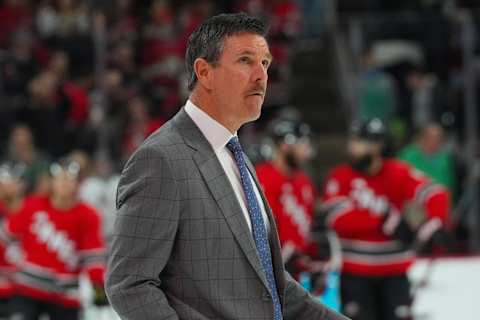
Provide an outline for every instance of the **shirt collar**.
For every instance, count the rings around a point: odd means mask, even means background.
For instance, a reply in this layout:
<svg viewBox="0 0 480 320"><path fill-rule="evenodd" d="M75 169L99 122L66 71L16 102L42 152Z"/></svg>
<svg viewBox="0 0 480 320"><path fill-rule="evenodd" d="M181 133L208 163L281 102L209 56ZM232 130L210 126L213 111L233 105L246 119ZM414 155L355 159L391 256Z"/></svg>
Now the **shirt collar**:
<svg viewBox="0 0 480 320"><path fill-rule="evenodd" d="M186 112L197 126L202 133L210 144L215 152L216 152L225 147L229 140L236 135L231 133L230 131L217 121L211 117L205 112L194 104L191 100L187 100L185 107Z"/></svg>

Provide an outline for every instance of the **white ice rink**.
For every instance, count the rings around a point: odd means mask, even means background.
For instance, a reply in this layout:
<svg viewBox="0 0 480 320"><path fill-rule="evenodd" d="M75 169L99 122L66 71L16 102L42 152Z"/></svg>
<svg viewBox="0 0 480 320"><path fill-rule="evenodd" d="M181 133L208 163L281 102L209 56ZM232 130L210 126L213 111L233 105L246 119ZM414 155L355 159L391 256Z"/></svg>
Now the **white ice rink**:
<svg viewBox="0 0 480 320"><path fill-rule="evenodd" d="M429 270L429 274L426 286L420 288L414 303L414 308L415 320L480 320L480 257L473 258L445 258L434 260L433 263L425 259L419 259L411 269L409 275L414 285L421 279L425 279L426 270ZM87 307L85 314L84 320L118 320L113 311L105 308ZM87 297L89 293L88 285L84 284L84 293Z"/></svg>
<svg viewBox="0 0 480 320"><path fill-rule="evenodd" d="M416 264L410 269L410 277L414 283L425 276L425 272L428 268L430 275L426 286L421 288L414 303L415 320L480 320L480 257L473 258L444 258L434 261L432 266L428 267L429 261L424 259L418 260Z"/></svg>

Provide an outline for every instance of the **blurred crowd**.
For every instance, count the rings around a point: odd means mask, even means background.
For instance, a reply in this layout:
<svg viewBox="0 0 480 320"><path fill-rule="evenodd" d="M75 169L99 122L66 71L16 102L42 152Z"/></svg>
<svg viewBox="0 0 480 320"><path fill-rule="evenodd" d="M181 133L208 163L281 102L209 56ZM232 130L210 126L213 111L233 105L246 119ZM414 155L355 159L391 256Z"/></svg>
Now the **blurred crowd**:
<svg viewBox="0 0 480 320"><path fill-rule="evenodd" d="M101 151L103 158L111 161L117 171L143 139L160 126L182 106L188 93L185 85L183 60L188 35L204 18L221 11L244 11L269 19L270 26L271 49L276 59L271 75L272 88L286 81L290 48L289 44L301 33L300 6L294 1L168 1L164 0L144 1L119 0L111 1L74 1L68 0L46 1L4 0L0 7L0 93L1 97L0 120L0 158L25 161L30 165L58 158L78 148L95 157ZM25 159L25 148L29 149L29 159ZM282 95L270 94L273 100Z"/></svg>

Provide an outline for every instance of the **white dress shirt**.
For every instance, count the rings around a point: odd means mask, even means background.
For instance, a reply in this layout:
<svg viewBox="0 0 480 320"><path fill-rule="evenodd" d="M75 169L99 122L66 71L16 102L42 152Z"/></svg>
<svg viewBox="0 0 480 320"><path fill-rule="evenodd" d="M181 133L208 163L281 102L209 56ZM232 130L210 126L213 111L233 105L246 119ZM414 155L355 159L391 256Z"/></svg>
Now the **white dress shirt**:
<svg viewBox="0 0 480 320"><path fill-rule="evenodd" d="M248 212L246 198L241 182L239 170L233 155L226 146L229 140L237 135L231 133L228 129L212 118L206 113L195 105L188 99L185 106L186 112L197 126L203 134L212 147L232 186L251 232L252 230L250 216ZM265 209L264 204L258 189L250 173L249 175L265 224L269 232L269 221Z"/></svg>

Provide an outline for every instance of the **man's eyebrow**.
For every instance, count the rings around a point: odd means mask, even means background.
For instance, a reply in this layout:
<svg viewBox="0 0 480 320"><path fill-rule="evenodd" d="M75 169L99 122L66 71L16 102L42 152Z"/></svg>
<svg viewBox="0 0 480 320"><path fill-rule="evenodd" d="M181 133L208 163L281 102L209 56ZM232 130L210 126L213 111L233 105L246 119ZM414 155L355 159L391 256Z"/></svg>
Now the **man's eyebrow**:
<svg viewBox="0 0 480 320"><path fill-rule="evenodd" d="M254 54L256 53L250 50L245 50L238 53L238 56L244 55L248 55L252 56L256 55ZM271 62L273 59L273 57L271 53L269 51L266 55L266 58L270 60Z"/></svg>
<svg viewBox="0 0 480 320"><path fill-rule="evenodd" d="M241 55L255 55L255 53L253 51L249 50L244 50L238 53L239 57Z"/></svg>

